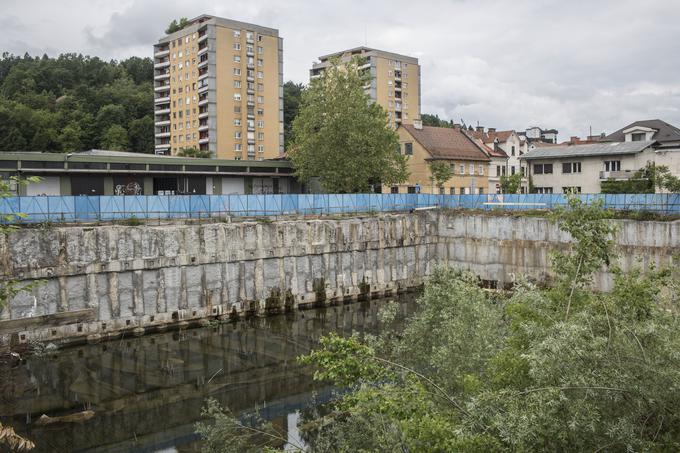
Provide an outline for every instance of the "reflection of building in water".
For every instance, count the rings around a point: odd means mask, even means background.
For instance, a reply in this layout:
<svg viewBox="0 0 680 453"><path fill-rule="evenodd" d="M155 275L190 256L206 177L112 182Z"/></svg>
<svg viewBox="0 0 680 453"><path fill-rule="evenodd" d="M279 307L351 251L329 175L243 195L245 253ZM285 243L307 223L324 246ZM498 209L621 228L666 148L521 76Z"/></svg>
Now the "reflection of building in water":
<svg viewBox="0 0 680 453"><path fill-rule="evenodd" d="M129 451L135 449L153 450L195 441L194 427L206 398L213 397L236 413L251 411L258 405L264 418L285 417L278 422L287 427L286 415L307 406L314 389L319 388L308 372L297 363L296 357L309 351L323 334L333 331L343 333L376 331L378 302L373 301L306 311L205 328L159 334L64 350L49 358L32 357L1 379L0 416L38 444L36 451ZM83 424L39 426L26 422L35 421L41 414L62 415L86 410L93 410L97 415ZM404 298L403 311L412 308ZM330 389L324 395L330 397Z"/></svg>

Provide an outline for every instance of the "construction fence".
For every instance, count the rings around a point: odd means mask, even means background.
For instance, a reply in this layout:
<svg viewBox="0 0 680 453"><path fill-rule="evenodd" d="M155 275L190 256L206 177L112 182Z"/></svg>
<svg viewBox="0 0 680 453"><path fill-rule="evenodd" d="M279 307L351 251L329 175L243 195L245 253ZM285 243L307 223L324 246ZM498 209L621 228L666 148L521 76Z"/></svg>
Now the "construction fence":
<svg viewBox="0 0 680 453"><path fill-rule="evenodd" d="M431 207L458 209L496 210L548 210L566 203L566 196L559 194L438 195L420 194L288 194L284 195L178 195L104 196L33 196L0 198L0 214L6 223L77 222L105 221L127 219L194 219L237 216L326 215L356 213L411 211ZM588 202L598 199L603 199L605 208L630 211L645 211L669 215L680 215L680 194L582 194L578 197Z"/></svg>

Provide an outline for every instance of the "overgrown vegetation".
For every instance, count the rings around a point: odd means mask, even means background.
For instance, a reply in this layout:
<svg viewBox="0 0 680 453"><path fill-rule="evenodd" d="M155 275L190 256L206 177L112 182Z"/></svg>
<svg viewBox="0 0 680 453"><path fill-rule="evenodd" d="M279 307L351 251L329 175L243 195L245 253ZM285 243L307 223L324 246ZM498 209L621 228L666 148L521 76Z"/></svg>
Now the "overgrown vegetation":
<svg viewBox="0 0 680 453"><path fill-rule="evenodd" d="M439 161L434 160L429 163L429 167L431 175L430 178L434 187L435 186L441 190L446 182L453 176L453 171L450 164L448 162L439 160Z"/></svg>
<svg viewBox="0 0 680 453"><path fill-rule="evenodd" d="M667 166L657 166L652 163L648 163L645 167L635 172L629 179L621 180L616 180L612 178L602 182L601 187L601 192L607 194L648 194L655 193L656 188L674 193L680 192L680 179L672 174Z"/></svg>
<svg viewBox="0 0 680 453"><path fill-rule="evenodd" d="M27 54L22 57L4 53L0 62L0 151L16 151L29 150L59 152L71 152L94 148L135 151L149 153L153 152L154 137L153 126L153 64L152 59L133 57L124 60L107 62L98 58L74 54L63 54L56 58L31 56Z"/></svg>
<svg viewBox="0 0 680 453"><path fill-rule="evenodd" d="M521 185L522 177L521 173L516 173L510 176L502 175L500 181L502 193L513 194L519 193Z"/></svg>
<svg viewBox="0 0 680 453"><path fill-rule="evenodd" d="M303 92L305 89L305 85L291 81L287 81L283 87L283 103L284 125L284 142L285 150L288 150L293 141L293 129L292 125L294 120L298 115Z"/></svg>
<svg viewBox="0 0 680 453"><path fill-rule="evenodd" d="M553 220L574 238L569 249L552 254L554 281L546 290L520 278L511 295L490 295L479 287L477 279L463 272L444 268L437 270L427 283L417 312L400 332L370 338L326 336L318 349L300 360L316 367L315 378L352 390L334 404L331 413L314 422L303 432L310 452L394 451L442 452L553 451L677 451L680 446L680 368L677 364L680 339L678 309L680 282L676 270L650 268L624 274L618 269L612 235L615 231L600 206L588 206L571 196L567 207L555 213ZM241 427L214 405L210 414L217 420L210 432L201 431L210 446L222 433L253 429ZM595 272L605 268L614 274L614 289L609 293L593 292L590 284ZM227 441L208 451L237 451ZM396 311L387 309L383 317L389 319Z"/></svg>
<svg viewBox="0 0 680 453"><path fill-rule="evenodd" d="M181 157L202 158L210 158L212 153L208 150L202 150L195 148L182 148L177 155Z"/></svg>
<svg viewBox="0 0 680 453"><path fill-rule="evenodd" d="M185 28L185 27L189 25L189 21L186 17L182 17L178 20L172 20L172 21L168 26L165 31L166 34L171 34L181 30Z"/></svg>
<svg viewBox="0 0 680 453"><path fill-rule="evenodd" d="M390 128L386 111L377 103L371 102L363 87L371 75L359 70L360 59L354 59L344 64L335 61L303 91L298 114L293 123L294 140L288 153L296 169L296 175L304 183L317 176L325 190L332 193L343 193L366 192L374 184L392 185L405 181L408 176L406 157L398 153L398 135Z"/></svg>

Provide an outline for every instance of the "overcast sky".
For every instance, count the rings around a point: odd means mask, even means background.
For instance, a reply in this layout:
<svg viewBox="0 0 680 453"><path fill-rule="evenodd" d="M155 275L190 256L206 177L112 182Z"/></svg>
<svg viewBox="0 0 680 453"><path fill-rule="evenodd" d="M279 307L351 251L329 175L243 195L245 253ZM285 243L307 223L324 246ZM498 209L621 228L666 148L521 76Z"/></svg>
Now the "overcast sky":
<svg viewBox="0 0 680 453"><path fill-rule="evenodd" d="M533 125L559 129L561 141L572 135L586 136L591 125L594 133L614 131L637 119L661 118L680 127L680 0L362 0L206 0L200 1L151 0L0 0L0 49L8 52L55 55L67 51L118 59L134 55L151 56L152 46L172 19L183 16L191 18L206 13L277 28L284 39L284 78L307 83L309 67L317 56L363 44L419 58L422 69L422 111L469 124L521 130Z"/></svg>

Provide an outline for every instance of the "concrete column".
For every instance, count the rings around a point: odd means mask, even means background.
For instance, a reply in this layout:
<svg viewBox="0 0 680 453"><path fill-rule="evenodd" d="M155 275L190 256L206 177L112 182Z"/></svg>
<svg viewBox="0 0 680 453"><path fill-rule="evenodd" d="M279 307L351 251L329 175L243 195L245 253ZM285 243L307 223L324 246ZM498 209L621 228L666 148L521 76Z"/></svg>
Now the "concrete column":
<svg viewBox="0 0 680 453"><path fill-rule="evenodd" d="M68 196L72 195L70 175L66 174L68 175L61 175L60 178L60 194L63 196Z"/></svg>
<svg viewBox="0 0 680 453"><path fill-rule="evenodd" d="M151 176L144 176L143 187L143 194L146 195L153 195L153 177Z"/></svg>
<svg viewBox="0 0 680 453"><path fill-rule="evenodd" d="M213 176L212 179L213 191L211 192L215 195L221 195L222 193L222 177L220 176Z"/></svg>
<svg viewBox="0 0 680 453"><path fill-rule="evenodd" d="M113 180L112 176L104 176L104 195L114 195L114 187Z"/></svg>

